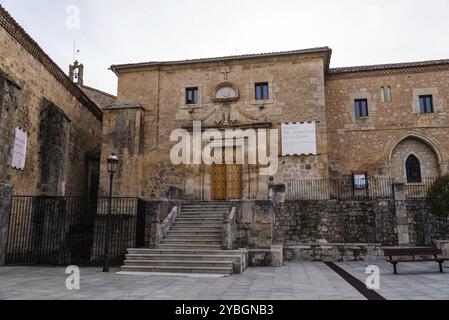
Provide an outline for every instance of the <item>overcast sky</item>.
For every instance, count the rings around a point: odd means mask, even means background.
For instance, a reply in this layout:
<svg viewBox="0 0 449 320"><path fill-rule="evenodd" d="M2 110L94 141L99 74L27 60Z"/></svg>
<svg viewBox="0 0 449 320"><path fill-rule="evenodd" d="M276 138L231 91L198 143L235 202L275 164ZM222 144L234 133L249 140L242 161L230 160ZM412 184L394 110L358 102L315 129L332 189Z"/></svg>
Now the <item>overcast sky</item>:
<svg viewBox="0 0 449 320"><path fill-rule="evenodd" d="M76 58L85 64L85 84L116 94L116 76L108 69L111 64L151 61L185 59L290 50L324 46L333 48L332 67L413 61L449 58L449 0L306 0L77 0L0 0L2 4L54 60L66 72L73 58L73 41L76 40L77 47L80 51Z"/></svg>

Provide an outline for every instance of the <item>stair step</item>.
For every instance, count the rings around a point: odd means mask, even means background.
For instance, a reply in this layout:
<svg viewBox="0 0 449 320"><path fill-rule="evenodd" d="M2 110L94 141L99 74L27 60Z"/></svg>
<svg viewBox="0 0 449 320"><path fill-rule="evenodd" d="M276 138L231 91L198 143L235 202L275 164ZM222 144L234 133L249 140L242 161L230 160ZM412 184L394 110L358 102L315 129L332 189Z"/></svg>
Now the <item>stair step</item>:
<svg viewBox="0 0 449 320"><path fill-rule="evenodd" d="M176 221L173 228L176 228L175 230L179 230L177 228L186 229L196 229L201 227L212 228L223 230L223 224L210 223L188 222L184 222L176 223Z"/></svg>
<svg viewBox="0 0 449 320"><path fill-rule="evenodd" d="M145 272L178 273L192 273L215 274L221 274L230 275L232 272L232 267L225 268L221 267L193 267L171 266L125 266L127 265L121 267L121 271L130 272Z"/></svg>
<svg viewBox="0 0 449 320"><path fill-rule="evenodd" d="M138 249L130 248L127 253L134 255L143 255L162 254L185 255L241 255L244 251L236 250L225 250L217 249L219 250L211 249L199 249L195 248L191 249Z"/></svg>
<svg viewBox="0 0 449 320"><path fill-rule="evenodd" d="M178 216L181 217L191 217L212 218L223 218L224 216L224 214L213 213L197 212L183 212Z"/></svg>
<svg viewBox="0 0 449 320"><path fill-rule="evenodd" d="M224 267L222 268L232 267L233 263L232 261L206 261L176 260L127 260L123 263L128 266L171 266L194 267Z"/></svg>
<svg viewBox="0 0 449 320"><path fill-rule="evenodd" d="M185 239L163 239L160 244L171 244L186 245L184 244L191 245L221 245L222 241L220 240L203 240Z"/></svg>
<svg viewBox="0 0 449 320"><path fill-rule="evenodd" d="M183 261L185 260L190 261L233 261L241 255L223 254L224 253L218 254L178 254L180 253L173 254L162 252L163 253L147 254L126 254L126 261L139 261L143 260L147 261L152 260L160 260Z"/></svg>
<svg viewBox="0 0 449 320"><path fill-rule="evenodd" d="M171 239L190 240L188 239L197 240L210 240L221 241L222 237L222 234L218 233L219 234L203 234L197 235L199 234L187 234L169 233L166 237L165 239Z"/></svg>
<svg viewBox="0 0 449 320"><path fill-rule="evenodd" d="M186 243L180 244L166 243L162 243L158 245L159 250L160 249L195 249L193 250L202 249L208 249L219 250L221 249L221 245L209 244L184 244Z"/></svg>
<svg viewBox="0 0 449 320"><path fill-rule="evenodd" d="M170 236L174 235L184 237L191 236L195 237L196 236L202 236L202 237L206 236L217 237L221 237L223 233L222 231L205 231L185 230L180 230L182 231L174 230L170 230L170 233L169 231L168 236Z"/></svg>

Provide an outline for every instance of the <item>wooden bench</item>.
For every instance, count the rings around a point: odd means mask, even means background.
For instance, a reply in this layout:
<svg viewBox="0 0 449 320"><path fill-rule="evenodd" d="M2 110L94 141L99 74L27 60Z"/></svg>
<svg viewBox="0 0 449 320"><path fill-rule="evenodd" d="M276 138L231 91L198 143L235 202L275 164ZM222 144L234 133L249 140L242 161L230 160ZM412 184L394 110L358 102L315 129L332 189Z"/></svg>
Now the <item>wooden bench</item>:
<svg viewBox="0 0 449 320"><path fill-rule="evenodd" d="M420 248L398 248L384 249L384 256L388 257L387 262L393 263L394 269L394 273L397 274L397 264L405 262L421 262L434 261L439 263L440 272L444 272L443 269L443 265L444 261L448 261L449 259L442 257L442 250L437 248Z"/></svg>

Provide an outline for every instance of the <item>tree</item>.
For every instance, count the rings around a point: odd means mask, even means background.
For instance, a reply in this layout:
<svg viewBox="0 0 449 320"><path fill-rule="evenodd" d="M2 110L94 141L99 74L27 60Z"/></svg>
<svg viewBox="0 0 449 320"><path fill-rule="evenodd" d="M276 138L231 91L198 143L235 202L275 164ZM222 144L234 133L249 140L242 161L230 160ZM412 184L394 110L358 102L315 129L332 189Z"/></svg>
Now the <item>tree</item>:
<svg viewBox="0 0 449 320"><path fill-rule="evenodd" d="M428 199L431 211L434 215L438 216L445 217L449 216L449 175L441 177L435 181L428 193Z"/></svg>

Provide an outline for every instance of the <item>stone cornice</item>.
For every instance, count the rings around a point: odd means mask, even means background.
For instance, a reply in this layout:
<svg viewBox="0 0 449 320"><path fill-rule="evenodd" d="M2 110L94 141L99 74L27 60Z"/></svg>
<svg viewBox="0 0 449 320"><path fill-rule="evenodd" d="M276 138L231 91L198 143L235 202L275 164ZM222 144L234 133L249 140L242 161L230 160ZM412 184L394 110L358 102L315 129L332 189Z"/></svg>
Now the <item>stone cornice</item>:
<svg viewBox="0 0 449 320"><path fill-rule="evenodd" d="M70 79L59 67L31 37L0 4L0 26L3 28L34 57L37 61L43 65L54 78L58 81L82 104L100 121L102 120L102 110L91 100L87 96L77 85L73 83Z"/></svg>
<svg viewBox="0 0 449 320"><path fill-rule="evenodd" d="M436 61L431 61L411 63L384 65L360 67L354 67L330 69L326 77L327 80L352 79L359 78L378 77L396 75L418 73L422 73L440 71L445 71L449 70L449 60L434 60Z"/></svg>

